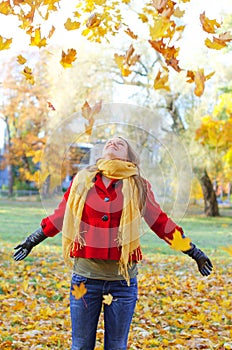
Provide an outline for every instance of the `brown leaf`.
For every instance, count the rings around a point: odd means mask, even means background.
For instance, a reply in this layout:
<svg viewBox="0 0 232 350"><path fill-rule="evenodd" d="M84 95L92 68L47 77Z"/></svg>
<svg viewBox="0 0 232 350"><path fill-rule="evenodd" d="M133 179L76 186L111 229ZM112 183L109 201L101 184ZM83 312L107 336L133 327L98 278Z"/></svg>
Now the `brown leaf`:
<svg viewBox="0 0 232 350"><path fill-rule="evenodd" d="M125 33L129 35L132 39L137 39L138 37L138 35L136 35L131 31L129 27L125 30Z"/></svg>
<svg viewBox="0 0 232 350"><path fill-rule="evenodd" d="M88 19L86 23L86 26L89 28L94 28L99 26L101 22L101 19L99 14L95 13L91 15Z"/></svg>

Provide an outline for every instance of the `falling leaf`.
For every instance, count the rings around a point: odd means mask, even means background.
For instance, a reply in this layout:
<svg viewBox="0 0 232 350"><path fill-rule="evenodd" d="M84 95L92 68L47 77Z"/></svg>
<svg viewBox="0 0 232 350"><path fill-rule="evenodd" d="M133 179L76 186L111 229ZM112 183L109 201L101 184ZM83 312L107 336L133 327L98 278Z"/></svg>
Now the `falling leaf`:
<svg viewBox="0 0 232 350"><path fill-rule="evenodd" d="M182 16L185 14L185 10L182 11L182 9L181 11L179 7L177 7L174 11L173 15L178 18L184 17Z"/></svg>
<svg viewBox="0 0 232 350"><path fill-rule="evenodd" d="M18 63L22 65L26 63L27 62L27 58L26 60L22 55L18 55L17 58Z"/></svg>
<svg viewBox="0 0 232 350"><path fill-rule="evenodd" d="M204 11L201 15L200 13L200 21L202 25L204 31L208 32L209 33L213 34L215 33L217 28L219 28L222 26L214 19L215 20L211 20L205 16L205 12Z"/></svg>
<svg viewBox="0 0 232 350"><path fill-rule="evenodd" d="M170 239L166 238L166 239L173 249L182 251L186 251L190 249L191 247L190 242L191 244L191 239L187 237L182 237L182 236L181 232L176 229L173 234L173 239Z"/></svg>
<svg viewBox="0 0 232 350"><path fill-rule="evenodd" d="M137 39L138 37L138 35L136 35L132 32L130 28L127 28L125 31L125 33L129 35L132 39Z"/></svg>
<svg viewBox="0 0 232 350"><path fill-rule="evenodd" d="M204 69L200 69L197 71L187 71L187 82L190 83L195 82L196 86L194 91L195 95L199 97L203 94L205 86L205 81L211 78L215 73L216 72L213 72L205 76L204 73Z"/></svg>
<svg viewBox="0 0 232 350"><path fill-rule="evenodd" d="M167 30L171 27L172 23L170 20L164 17L160 17L159 19L155 20L155 22L153 26L151 27L150 25L150 32L151 38L152 40L156 40L161 38L165 36L166 33L167 35Z"/></svg>
<svg viewBox="0 0 232 350"><path fill-rule="evenodd" d="M169 78L168 73L162 72L159 70L154 81L154 89L158 90L159 89L164 89L168 91L170 91L169 82Z"/></svg>
<svg viewBox="0 0 232 350"><path fill-rule="evenodd" d="M12 38L8 39L4 39L1 35L0 38L0 50L6 50L10 48L12 42Z"/></svg>
<svg viewBox="0 0 232 350"><path fill-rule="evenodd" d="M110 293L106 295L103 295L103 303L108 305L112 305L111 304L113 300L113 297Z"/></svg>
<svg viewBox="0 0 232 350"><path fill-rule="evenodd" d="M14 12L12 6L11 6L9 1L2 1L0 4L0 13L6 15L13 14Z"/></svg>
<svg viewBox="0 0 232 350"><path fill-rule="evenodd" d="M35 46L39 47L39 48L47 45L46 38L41 39L41 36L40 27L35 29L34 36L31 35L31 40L30 44L31 46Z"/></svg>
<svg viewBox="0 0 232 350"><path fill-rule="evenodd" d="M227 46L227 43L231 41L232 40L232 36L229 32L225 32L227 33L221 34L220 33L219 38L217 38L213 36L213 41L207 38L205 41L205 45L209 48L219 50Z"/></svg>
<svg viewBox="0 0 232 350"><path fill-rule="evenodd" d="M72 63L76 60L77 57L76 56L77 53L75 49L68 49L67 54L62 50L62 59L60 61L61 65L65 68L69 68L72 67Z"/></svg>
<svg viewBox="0 0 232 350"><path fill-rule="evenodd" d="M148 18L145 14L141 13L139 14L138 15L138 16L142 21L144 23L148 22Z"/></svg>
<svg viewBox="0 0 232 350"><path fill-rule="evenodd" d="M28 82L33 85L35 82L32 72L32 69L27 66L26 66L22 72L22 73L25 77Z"/></svg>
<svg viewBox="0 0 232 350"><path fill-rule="evenodd" d="M75 30L79 28L80 27L81 23L76 21L73 21L69 18L68 18L64 25L67 30Z"/></svg>
<svg viewBox="0 0 232 350"><path fill-rule="evenodd" d="M100 16L96 13L95 13L91 15L88 19L86 23L86 26L89 28L94 28L99 26L101 22L101 20Z"/></svg>
<svg viewBox="0 0 232 350"><path fill-rule="evenodd" d="M50 31L49 30L48 38L50 39L55 31L55 27L53 25Z"/></svg>
<svg viewBox="0 0 232 350"><path fill-rule="evenodd" d="M102 107L102 101L101 99L98 103L97 101L93 107L91 107L86 100L81 109L82 113L82 115L88 122L88 124L85 124L85 132L87 135L91 135L92 134L92 130L95 120L95 115L99 113Z"/></svg>
<svg viewBox="0 0 232 350"><path fill-rule="evenodd" d="M53 105L50 101L47 101L48 105L48 109L49 108L54 111L55 111L55 107Z"/></svg>
<svg viewBox="0 0 232 350"><path fill-rule="evenodd" d="M72 293L72 294L77 300L83 297L87 292L87 290L84 283L82 282L81 281L80 286L76 285L73 285L73 289L71 293Z"/></svg>

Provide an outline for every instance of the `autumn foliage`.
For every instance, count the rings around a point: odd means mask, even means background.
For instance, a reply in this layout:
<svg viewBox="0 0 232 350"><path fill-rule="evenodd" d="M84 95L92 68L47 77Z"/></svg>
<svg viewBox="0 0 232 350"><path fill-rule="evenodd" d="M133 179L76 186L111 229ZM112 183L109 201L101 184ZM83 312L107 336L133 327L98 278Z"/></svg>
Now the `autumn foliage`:
<svg viewBox="0 0 232 350"><path fill-rule="evenodd" d="M110 44L112 38L117 36L120 41L126 35L130 43L125 53L114 52L115 63L123 77L130 77L142 58L141 53L136 51L135 46L139 47L141 40L147 43L147 49L151 49L150 56L153 61L159 58L159 69L154 79L153 89L161 89L170 90L169 81L170 70L185 73L187 83L195 83L195 96L201 96L204 91L205 81L212 76L215 72L205 73L203 67L196 71L184 69L179 61L180 46L179 42L184 32L186 25L184 17L187 3L191 0L181 0L177 2L170 0L154 0L139 4L131 0L114 1L98 0L78 1L70 16L64 15L62 27L68 31L78 31L84 37L91 42ZM17 1L12 1L5 0L0 5L0 14L7 16L13 16L19 21L19 28L23 30L30 40L29 46L41 48L48 47L57 28L51 18L54 13L62 11L62 2L58 0L39 0L35 2L29 0ZM204 11L199 18L203 31L209 36L205 39L205 46L210 49L219 50L225 47L232 39L231 33L223 31L223 24L214 19L209 19ZM64 68L70 68L78 58L78 53L75 48L71 47L66 50L61 50L60 63ZM29 83L34 84L33 72L27 62L26 58L20 55L17 62L22 65L22 73ZM0 50L10 49L14 38L6 38L0 35ZM134 21L129 21L127 13L136 14Z"/></svg>
<svg viewBox="0 0 232 350"><path fill-rule="evenodd" d="M129 337L128 349L132 350L157 349L175 349L186 350L207 349L228 350L232 348L231 340L232 336L231 327L232 318L231 299L232 287L231 283L232 273L230 256L213 259L215 269L211 276L206 279L199 276L195 264L186 257L181 254L177 256L157 255L145 257L139 268L139 297L134 316ZM0 345L2 350L17 349L69 349L71 342L71 329L69 313L70 272L64 267L59 248L44 246L33 251L33 255L28 259L17 264L17 269L11 255L12 245L4 245L1 255L1 264L0 299L2 312L0 321L1 325ZM103 317L101 316L98 328L96 350L103 350ZM103 304L109 305L115 301L109 293L103 297ZM79 297L85 298L84 294L86 290L83 284L81 293L78 287L73 292Z"/></svg>

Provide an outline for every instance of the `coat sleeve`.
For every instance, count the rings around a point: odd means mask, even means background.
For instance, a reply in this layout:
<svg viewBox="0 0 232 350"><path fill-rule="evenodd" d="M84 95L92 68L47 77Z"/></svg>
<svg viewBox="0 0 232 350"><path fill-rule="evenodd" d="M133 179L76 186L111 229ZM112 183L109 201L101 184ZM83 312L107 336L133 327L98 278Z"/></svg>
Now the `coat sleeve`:
<svg viewBox="0 0 232 350"><path fill-rule="evenodd" d="M144 213L144 219L153 232L155 232L158 236L160 238L164 240L169 244L170 244L167 239L173 239L173 234L175 230L178 230L184 238L184 233L182 228L179 226L170 218L168 216L161 208L159 204L156 202L153 191L152 191L150 183L147 180L147 192L145 208Z"/></svg>
<svg viewBox="0 0 232 350"><path fill-rule="evenodd" d="M66 207L66 204L68 200L69 195L73 181L72 181L69 187L66 192L65 192L61 202L51 215L50 215L45 218L43 218L40 224L44 233L47 237L52 237L59 233L62 229L64 215Z"/></svg>

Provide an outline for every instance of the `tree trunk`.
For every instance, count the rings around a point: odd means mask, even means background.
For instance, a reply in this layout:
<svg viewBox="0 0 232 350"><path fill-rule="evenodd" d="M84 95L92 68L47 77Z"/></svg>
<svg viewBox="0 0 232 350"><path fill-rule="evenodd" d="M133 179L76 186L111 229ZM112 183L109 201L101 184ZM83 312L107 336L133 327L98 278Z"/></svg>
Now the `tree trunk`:
<svg viewBox="0 0 232 350"><path fill-rule="evenodd" d="M14 182L13 171L13 167L10 163L10 165L8 165L8 197L12 197L13 195L13 186Z"/></svg>
<svg viewBox="0 0 232 350"><path fill-rule="evenodd" d="M205 205L204 211L207 217L208 216L214 217L216 216L220 216L219 211L217 200L215 192L213 188L213 185L210 179L206 170L204 170L204 173L199 178L202 188L204 199L204 207Z"/></svg>

